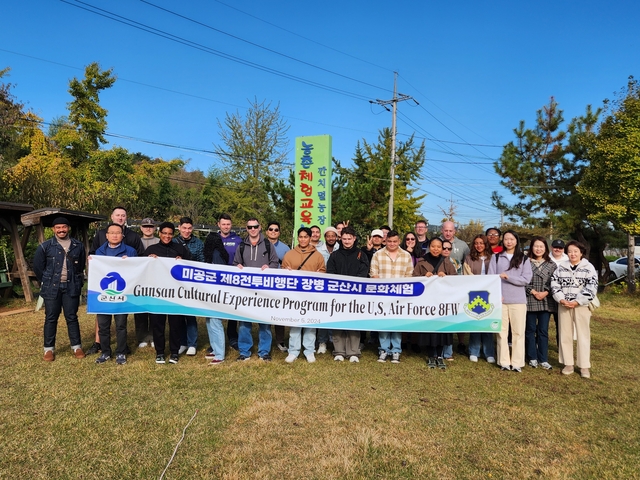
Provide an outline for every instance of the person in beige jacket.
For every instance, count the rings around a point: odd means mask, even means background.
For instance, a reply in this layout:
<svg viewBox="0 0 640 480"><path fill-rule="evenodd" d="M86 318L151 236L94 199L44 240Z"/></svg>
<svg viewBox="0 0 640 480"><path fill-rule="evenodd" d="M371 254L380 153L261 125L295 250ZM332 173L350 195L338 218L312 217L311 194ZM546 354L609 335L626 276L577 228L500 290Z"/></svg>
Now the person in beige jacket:
<svg viewBox="0 0 640 480"><path fill-rule="evenodd" d="M291 250L286 253L282 262L282 267L291 270L300 270L312 272L326 272L324 258L311 243L311 228L303 227L298 230L297 234L298 244ZM289 342L288 355L285 360L288 363L293 363L300 354L301 346L304 346L304 355L309 363L315 362L315 352L316 328L291 327L289 334Z"/></svg>

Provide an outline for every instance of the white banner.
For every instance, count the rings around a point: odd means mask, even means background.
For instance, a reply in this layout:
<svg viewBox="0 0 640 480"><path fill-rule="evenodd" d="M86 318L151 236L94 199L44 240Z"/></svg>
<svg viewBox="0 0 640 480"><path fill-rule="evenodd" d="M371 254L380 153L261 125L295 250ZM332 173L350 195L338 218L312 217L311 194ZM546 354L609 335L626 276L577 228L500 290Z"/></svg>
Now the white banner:
<svg viewBox="0 0 640 480"><path fill-rule="evenodd" d="M114 314L143 312L211 317L280 325L351 330L411 332L498 332L501 326L501 283L498 275L476 276L418 277L399 279L368 279L300 271L228 267L183 260L141 257L126 259L93 255L89 261L88 313Z"/></svg>

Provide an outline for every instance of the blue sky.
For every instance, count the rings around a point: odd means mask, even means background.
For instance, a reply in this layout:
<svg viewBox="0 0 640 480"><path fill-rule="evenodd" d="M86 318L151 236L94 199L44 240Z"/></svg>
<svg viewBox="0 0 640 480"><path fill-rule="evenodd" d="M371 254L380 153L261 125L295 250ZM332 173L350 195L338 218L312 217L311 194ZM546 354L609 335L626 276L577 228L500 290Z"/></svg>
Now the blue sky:
<svg viewBox="0 0 640 480"><path fill-rule="evenodd" d="M218 0L184 2L116 0L24 0L3 4L3 27L0 31L0 68L11 67L9 82L15 84L14 95L47 122L66 113L68 79L82 77L84 66L97 60L103 68L113 68L119 81L101 96L101 104L108 109L108 132L130 138L109 137L111 144L156 157L189 159L188 168L206 171L220 161L206 152L219 143L217 120L229 112L245 112L249 98L279 104L282 116L288 121L291 148L296 136L327 134L333 137L333 156L348 165L359 140L376 141L379 129L391 125L391 114L368 100L392 98L393 72L398 71L398 92L414 97L420 105L410 101L399 103L398 140L403 140L413 133L426 142L427 156L419 189L428 195L421 211L431 224L439 222L451 199L456 206L459 223L480 219L488 226L500 223L500 213L491 206L491 191L502 191L492 165L521 119L533 127L536 112L554 95L567 120L583 113L587 104L599 106L625 85L629 75L640 76L640 3L632 1L446 2L400 0L394 3L377 1L273 2ZM98 15L96 11L186 41L200 45L206 52ZM271 73L246 65L246 61L279 72ZM186 147L173 149L140 140ZM299 77L299 82L281 75Z"/></svg>

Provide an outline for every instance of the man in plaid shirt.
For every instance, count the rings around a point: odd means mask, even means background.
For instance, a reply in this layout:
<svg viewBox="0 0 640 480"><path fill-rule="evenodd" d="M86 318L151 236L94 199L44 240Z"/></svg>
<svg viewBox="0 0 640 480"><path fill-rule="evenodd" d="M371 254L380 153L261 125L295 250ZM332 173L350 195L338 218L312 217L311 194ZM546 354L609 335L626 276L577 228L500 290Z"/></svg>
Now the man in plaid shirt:
<svg viewBox="0 0 640 480"><path fill-rule="evenodd" d="M387 235L386 246L374 253L371 261L370 272L370 278L397 278L412 277L413 269L413 262L410 254L399 247L400 241L399 233L392 229ZM391 363L400 363L401 341L402 334L399 332L379 332L379 340L380 342L378 362L384 363L389 355L391 357Z"/></svg>

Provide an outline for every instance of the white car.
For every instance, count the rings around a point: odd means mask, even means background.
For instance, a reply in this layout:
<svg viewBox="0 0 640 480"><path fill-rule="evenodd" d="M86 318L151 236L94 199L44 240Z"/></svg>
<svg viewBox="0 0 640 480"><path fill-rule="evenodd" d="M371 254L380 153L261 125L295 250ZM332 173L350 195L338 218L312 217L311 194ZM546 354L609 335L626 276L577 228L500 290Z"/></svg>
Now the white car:
<svg viewBox="0 0 640 480"><path fill-rule="evenodd" d="M627 273L628 257L622 257L608 264L611 271L607 283L626 278ZM635 271L637 277L640 273L640 257L636 256L635 259Z"/></svg>

